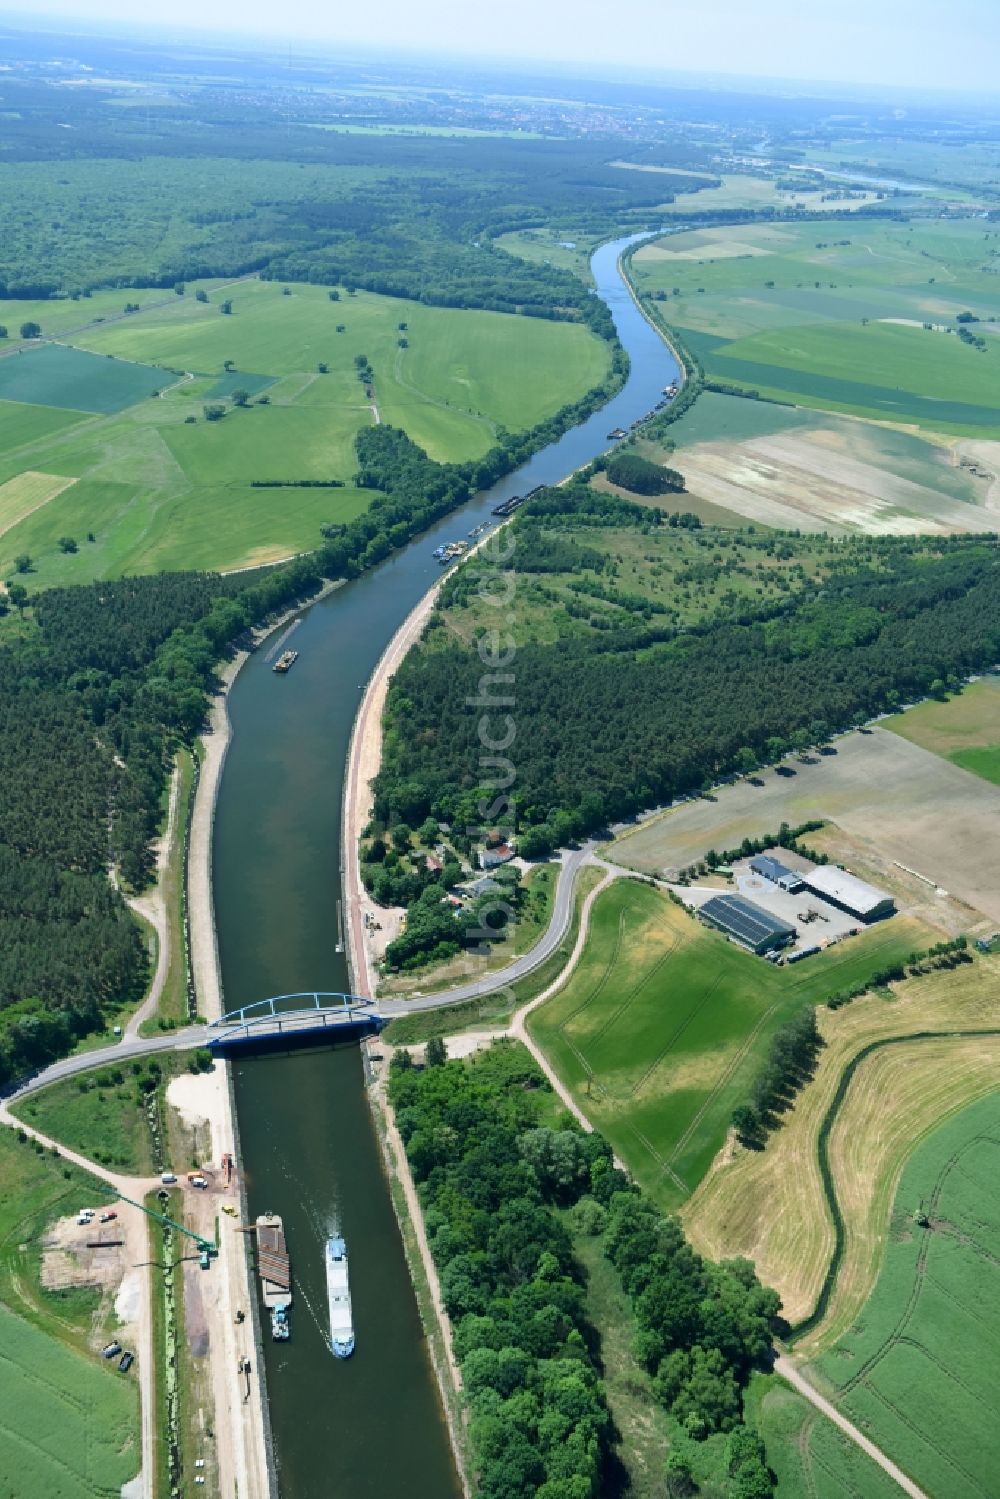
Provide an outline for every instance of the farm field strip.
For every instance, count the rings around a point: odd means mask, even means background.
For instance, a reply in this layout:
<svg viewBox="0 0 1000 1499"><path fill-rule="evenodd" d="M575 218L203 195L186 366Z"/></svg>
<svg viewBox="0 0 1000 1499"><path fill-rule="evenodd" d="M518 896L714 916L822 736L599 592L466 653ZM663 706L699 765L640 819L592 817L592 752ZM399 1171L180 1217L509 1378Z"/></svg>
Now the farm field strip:
<svg viewBox="0 0 1000 1499"><path fill-rule="evenodd" d="M930 430L993 434L1000 405L1000 347L978 350L953 336L957 315L968 309L983 320L1000 314L990 237L971 219L946 224L931 220L896 225L865 218L831 224L743 224L683 232L637 251L633 262L640 291L655 297L666 320L678 328L702 359L709 377L757 389L771 399L924 426Z"/></svg>
<svg viewBox="0 0 1000 1499"><path fill-rule="evenodd" d="M837 1110L829 1144L833 1185L845 1224L845 1252L822 1326L810 1333L802 1347L826 1346L862 1303L878 1269L895 1181L912 1141L934 1124L938 1111L962 1105L988 1085L1000 1056L1000 1036L974 1040L900 1040L921 1033L1000 1030L1000 1004L993 990L1000 966L991 955L952 972L937 972L894 986L892 1001L871 994L834 1012L820 1009L817 1017L824 1040L813 1079L801 1092L762 1152L727 1147L682 1211L688 1233L697 1247L717 1258L743 1254L753 1259L763 1280L782 1294L785 1319L796 1325L816 1306L836 1245L819 1162L820 1130L836 1101L846 1070L865 1048L881 1042L899 1042L873 1054L859 1065ZM885 1103L895 1098L907 1127L898 1129ZM844 1158L853 1149L861 1156Z"/></svg>
<svg viewBox="0 0 1000 1499"><path fill-rule="evenodd" d="M0 536L76 482L74 479L28 470L0 485Z"/></svg>

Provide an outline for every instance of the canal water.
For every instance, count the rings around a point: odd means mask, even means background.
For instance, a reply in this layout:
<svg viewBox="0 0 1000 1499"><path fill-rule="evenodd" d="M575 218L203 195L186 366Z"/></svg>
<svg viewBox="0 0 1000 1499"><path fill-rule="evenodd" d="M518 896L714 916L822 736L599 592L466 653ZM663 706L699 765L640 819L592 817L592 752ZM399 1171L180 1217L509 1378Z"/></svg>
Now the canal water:
<svg viewBox="0 0 1000 1499"><path fill-rule="evenodd" d="M274 1211L284 1218L294 1281L291 1341L265 1345L267 1386L282 1499L447 1499L460 1493L411 1285L364 1093L360 1049L351 1045L245 1061L237 1066L234 1086L251 1215ZM626 386L603 409L377 568L308 610L289 641L301 655L287 678L272 673L266 648L246 662L228 703L234 732L221 786L215 833L213 888L226 1009L267 997L307 990L345 991L348 987L345 959L336 950L343 776L350 734L362 689L393 633L441 572L430 554L439 543L463 537L502 499L543 483L555 483L609 447L606 433L646 413L680 371L670 352L636 308L616 266L630 238L599 248L591 264L598 292L609 305L632 365ZM325 1347L324 1241L335 1230L348 1240L357 1349L350 1361L337 1362Z"/></svg>

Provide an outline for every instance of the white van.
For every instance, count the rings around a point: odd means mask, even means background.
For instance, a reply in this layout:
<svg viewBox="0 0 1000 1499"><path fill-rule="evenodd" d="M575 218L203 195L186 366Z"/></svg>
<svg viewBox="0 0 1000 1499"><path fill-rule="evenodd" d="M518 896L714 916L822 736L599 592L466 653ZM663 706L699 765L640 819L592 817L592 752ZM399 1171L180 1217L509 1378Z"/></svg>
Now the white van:
<svg viewBox="0 0 1000 1499"><path fill-rule="evenodd" d="M177 1183L177 1175L171 1172L163 1172L161 1176L161 1182L165 1185L171 1185Z"/></svg>

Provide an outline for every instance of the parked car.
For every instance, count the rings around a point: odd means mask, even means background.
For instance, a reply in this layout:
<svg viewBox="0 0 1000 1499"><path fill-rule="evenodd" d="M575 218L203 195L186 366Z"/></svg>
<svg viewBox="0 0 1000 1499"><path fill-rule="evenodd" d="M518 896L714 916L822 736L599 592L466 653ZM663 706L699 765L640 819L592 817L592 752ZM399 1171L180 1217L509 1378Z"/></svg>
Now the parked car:
<svg viewBox="0 0 1000 1499"><path fill-rule="evenodd" d="M134 1353L126 1351L123 1354L119 1362L119 1370L124 1373L129 1370L134 1360Z"/></svg>
<svg viewBox="0 0 1000 1499"><path fill-rule="evenodd" d="M164 1184L171 1185L177 1183L177 1175L168 1171L161 1174L161 1180Z"/></svg>
<svg viewBox="0 0 1000 1499"><path fill-rule="evenodd" d="M113 1358L122 1352L122 1348L119 1342L113 1341L102 1349L102 1355L107 1359Z"/></svg>
<svg viewBox="0 0 1000 1499"><path fill-rule="evenodd" d="M117 1219L117 1211L111 1210L100 1215L100 1223L105 1224Z"/></svg>

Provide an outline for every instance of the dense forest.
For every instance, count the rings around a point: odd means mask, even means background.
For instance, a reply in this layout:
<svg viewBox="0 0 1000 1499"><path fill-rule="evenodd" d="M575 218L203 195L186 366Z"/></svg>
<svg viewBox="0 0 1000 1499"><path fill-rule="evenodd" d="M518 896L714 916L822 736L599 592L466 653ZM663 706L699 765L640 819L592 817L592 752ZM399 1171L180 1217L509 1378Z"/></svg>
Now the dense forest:
<svg viewBox="0 0 1000 1499"><path fill-rule="evenodd" d="M509 754L516 776L508 818L519 831L521 851L537 855L618 818L706 787L726 776L778 758L804 736L816 741L906 700L939 691L1000 659L1000 556L995 539L955 537L930 543L892 540L870 544L864 553L844 551L845 569L821 580L802 579L787 596L762 604L748 596L740 613L681 627L652 619L541 645L529 642L518 649L514 665L515 747ZM390 690L385 758L376 785L376 816L386 824L418 822L429 815L460 826L476 825L478 804L489 792L480 770L479 712L470 710L483 670L476 652L438 638L406 659Z"/></svg>
<svg viewBox="0 0 1000 1499"><path fill-rule="evenodd" d="M318 572L310 562L227 579L201 574L177 574L45 591L35 598L22 637L0 647L0 1085L64 1052L78 1038L98 1026L107 1007L139 1000L148 979L145 945L108 870L126 887L140 888L150 875L150 839L155 836L174 747L193 738L201 726L215 666L230 641L275 609L318 586Z"/></svg>
<svg viewBox="0 0 1000 1499"><path fill-rule="evenodd" d="M581 319L610 338L611 315L568 270L511 256L490 242L505 231L560 221L572 222L574 234L598 239L622 227L640 226L678 187L690 192L717 179L620 171L611 166L606 142L495 137L356 134L315 128L314 101L304 92L274 94L258 84L256 97L243 100L214 82L197 90L197 113L182 96L151 113L111 108L99 89L73 91L6 79L0 88L7 123L0 174L0 208L9 227L0 254L0 296L80 295L103 285L155 285L258 272L268 277L366 289L447 306L471 306L538 316Z"/></svg>
<svg viewBox="0 0 1000 1499"><path fill-rule="evenodd" d="M587 1317L585 1286L573 1253L573 1232L600 1237L636 1313L635 1357L652 1373L652 1392L674 1421L674 1485L697 1461L707 1438L725 1444L726 1488L732 1499L766 1499L773 1489L758 1436L742 1423L742 1392L754 1364L767 1355L779 1297L759 1285L748 1261L711 1265L689 1248L678 1220L663 1218L614 1165L610 1147L600 1136L541 1122L548 1086L520 1047L496 1046L472 1063L446 1062L441 1044L430 1044L426 1068L415 1069L405 1051L394 1058L389 1091L420 1196L470 1412L470 1434L478 1475L477 1492L486 1499L588 1499L608 1492L614 1435L602 1385L599 1340Z"/></svg>

